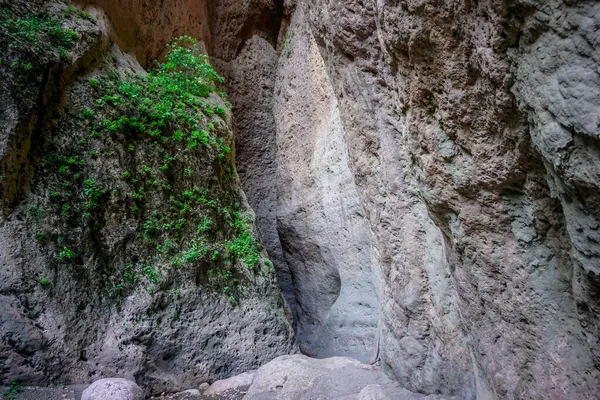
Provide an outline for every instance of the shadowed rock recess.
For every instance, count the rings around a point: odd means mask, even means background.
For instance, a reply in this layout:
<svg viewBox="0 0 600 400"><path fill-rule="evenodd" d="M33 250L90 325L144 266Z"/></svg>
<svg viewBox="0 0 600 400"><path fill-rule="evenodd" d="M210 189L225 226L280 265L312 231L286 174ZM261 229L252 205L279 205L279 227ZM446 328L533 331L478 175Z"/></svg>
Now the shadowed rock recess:
<svg viewBox="0 0 600 400"><path fill-rule="evenodd" d="M0 305L0 385L88 384L103 378L125 378L136 382L146 396L188 390L183 398L314 399L600 399L600 3L594 0L243 0L100 0L79 2L0 0ZM200 384L243 374L205 390Z"/></svg>

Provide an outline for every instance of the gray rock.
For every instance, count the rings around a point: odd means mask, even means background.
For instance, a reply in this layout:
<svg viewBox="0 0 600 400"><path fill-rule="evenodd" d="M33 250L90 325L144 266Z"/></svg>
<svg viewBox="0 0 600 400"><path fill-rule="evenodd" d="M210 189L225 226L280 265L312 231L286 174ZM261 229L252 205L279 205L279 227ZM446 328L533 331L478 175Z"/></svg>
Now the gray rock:
<svg viewBox="0 0 600 400"><path fill-rule="evenodd" d="M17 400L80 400L81 398L82 391L90 385L69 385L71 386L53 387L21 387L15 398ZM7 393L2 390L0 393L0 398L8 399Z"/></svg>
<svg viewBox="0 0 600 400"><path fill-rule="evenodd" d="M274 112L277 131L277 162L278 172L277 227L285 258L292 274L298 308L297 339L303 353L317 357L344 355L367 361L372 358L377 346L378 314L379 305L372 268L374 256L364 210L350 170L344 127L337 101L316 42L307 28L304 13L296 12L289 30L278 65L275 93Z"/></svg>
<svg viewBox="0 0 600 400"><path fill-rule="evenodd" d="M115 378L107 378L93 382L88 388L84 390L82 395L81 400L144 400L145 398L142 389L134 382L125 379Z"/></svg>
<svg viewBox="0 0 600 400"><path fill-rule="evenodd" d="M206 396L217 396L215 397L224 396L228 392L234 391L241 392L245 391L249 388L252 383L256 373L256 371L251 371L223 380L216 381L207 389L202 393Z"/></svg>
<svg viewBox="0 0 600 400"><path fill-rule="evenodd" d="M199 389L201 393L202 393L207 390L210 386L210 384L206 382L205 382L203 383L199 386Z"/></svg>
<svg viewBox="0 0 600 400"><path fill-rule="evenodd" d="M190 389L185 391L177 393L171 396L169 396L169 399L176 400L201 400L202 398L201 392L197 389Z"/></svg>
<svg viewBox="0 0 600 400"><path fill-rule="evenodd" d="M227 63L219 60L216 65L225 77L233 106L237 123L236 148L236 165L248 200L257 215L257 220L263 242L275 269L280 287L292 311L294 319L297 320L297 310L290 271L284 259L277 228L277 180L273 178L277 175L276 155L277 151L275 120L273 113L273 92L275 84L275 71L277 63L277 53L270 43L256 34L248 40L236 58Z"/></svg>
<svg viewBox="0 0 600 400"><path fill-rule="evenodd" d="M466 1L337 1L299 0L278 66L275 104L278 150L278 231L291 272L299 308L298 338L303 350L311 355L333 349L351 352L354 336L379 319L379 354L384 369L393 374L406 389L426 393L458 394L466 398L593 398L600 389L600 343L595 332L600 316L598 265L599 153L598 1L543 2L487 0L474 5ZM346 274L356 274L353 260L358 248L370 250L364 282L372 282L378 299L367 323L345 328L343 324L332 324L333 335L320 335L337 316L352 316L347 310L339 313ZM340 199L346 209L359 212L342 212L333 199ZM322 159L330 143L334 157ZM325 185L340 178L344 185Z"/></svg>
<svg viewBox="0 0 600 400"><path fill-rule="evenodd" d="M69 14L63 1L15 1L7 6L32 15L53 16L80 33L68 60L61 60L55 47L37 58L17 47L7 50L0 68L0 120L0 298L3 304L0 319L0 384L47 385L56 382L74 383L114 376L134 377L149 395L174 392L251 370L280 355L297 351L290 319L273 270L260 243L253 214L235 172L233 151L219 162L218 145L197 147L207 152L190 158L189 168L159 173L163 159L147 136L122 135L107 141L91 139L92 122L81 118L82 109L94 109L97 117L104 111L95 108L95 90L88 79L96 79L96 87L110 80L106 76L145 75L135 58L125 54L113 41L126 45L128 38L120 40L100 8L93 8L96 24L77 13ZM225 251L216 251L223 261L189 262L182 268L173 267L174 254L171 242L155 237L150 244L144 237L145 223L169 211L167 190L181 195L186 188L204 188L213 205L205 209L216 238L233 232L232 213L235 208L249 226L245 244L255 243L261 254L256 267L248 268L239 256L236 261L225 260ZM215 115L212 127L224 146L234 148L235 123L223 99L214 92L202 102L228 110L221 116ZM56 153L65 160L77 156L77 173L70 174L68 183L52 165ZM83 186L86 180L97 186L102 198L89 213ZM150 169L156 180L127 181L123 172L142 171L143 166ZM31 56L32 68L28 72L9 67L11 63ZM197 227L190 227L180 238L191 247ZM149 7L143 7L132 23L151 17ZM136 191L145 191L142 208L132 203ZM154 232L173 232L163 218L164 224ZM73 253L64 259L59 253L66 246ZM1 36L0 48L9 49L6 37ZM205 207L194 202L195 212ZM123 15L127 14L129 5L123 5ZM236 9L243 15L250 9ZM154 207L160 210L143 214ZM178 221L190 222L179 215Z"/></svg>
<svg viewBox="0 0 600 400"><path fill-rule="evenodd" d="M453 399L445 396L428 397L410 392L400 388L375 367L363 364L356 360L343 357L335 357L324 359L312 359L302 355L279 357L259 369L245 398L247 400L324 400L329 399L366 400L395 399L399 400L436 399Z"/></svg>

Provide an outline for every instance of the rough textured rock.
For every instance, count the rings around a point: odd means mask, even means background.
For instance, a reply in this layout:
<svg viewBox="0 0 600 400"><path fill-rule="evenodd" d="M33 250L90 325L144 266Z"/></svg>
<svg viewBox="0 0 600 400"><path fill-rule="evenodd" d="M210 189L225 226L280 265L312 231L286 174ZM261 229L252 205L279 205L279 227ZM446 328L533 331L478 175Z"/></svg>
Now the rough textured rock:
<svg viewBox="0 0 600 400"><path fill-rule="evenodd" d="M137 222L133 206L117 199L121 189L141 192L127 177L130 171L153 172L163 156L156 157L155 144L143 139L129 145L119 142L119 134L93 142L94 134L85 118L86 108L101 117L93 91L111 78L144 73L134 57L128 57L109 40L110 23L97 8L93 22L75 13L68 14L65 3L41 2L10 2L15 11L54 16L80 33L69 54L59 56L57 49L31 59L32 66L16 70L12 61L24 62L26 54L2 41L3 53L0 112L5 121L0 129L0 190L2 194L2 216L0 220L0 301L0 379L4 385L16 380L26 384L46 385L52 382L86 382L103 377L120 376L136 381L149 394L181 390L253 369L280 355L296 351L292 331L272 268L260 255L255 267L249 269L237 262L223 276L231 285L211 284L211 275L220 273L216 261L222 253L217 250L209 267L197 264L195 268L170 268L176 260L160 265L157 242L141 237L152 230L152 217ZM164 183L163 190L180 189L187 176L195 185L208 187L204 201L223 215L232 213L224 207L230 201L245 217L237 222L248 225L248 240L254 243L256 236L252 213L239 184L230 156L209 150L188 168L173 174L172 186ZM222 141L220 148L232 145L235 124L228 110L210 122ZM142 209L169 204L158 191L144 194ZM101 191L101 204L80 202L100 187L112 187L111 192ZM76 165L77 175L66 165L58 172L51 167L57 153L70 165ZM219 96L212 93L207 105L227 108ZM235 223L215 222L221 237ZM74 192L85 176L86 192ZM153 266L137 263L146 257L152 257ZM147 179L145 185L158 186L157 180ZM130 276L128 271L139 267L143 269ZM60 206L64 196L71 199ZM65 188L55 189L61 181Z"/></svg>
<svg viewBox="0 0 600 400"><path fill-rule="evenodd" d="M81 400L82 393L89 385L81 385L75 385L52 387L20 387L19 391L14 400ZM7 393L10 393L10 388L6 387L0 393L0 398L8 399ZM4 392L5 389L9 392Z"/></svg>
<svg viewBox="0 0 600 400"><path fill-rule="evenodd" d="M277 125L279 183L278 216L279 235L294 278L301 273L331 282L329 294L303 280L294 283L300 310L317 322L308 332L327 325L337 302L336 275L353 263L341 262L335 269L325 256L335 242L352 249L372 248L372 280L379 295L379 352L384 366L408 389L426 393L460 394L466 398L593 398L600 389L598 328L600 279L597 273L597 209L598 59L598 3L593 1L556 2L452 1L308 1L299 1L280 57L277 78L281 83L274 106ZM367 233L354 238L343 230L313 229L338 211L329 199L347 199L352 192L359 211L363 209ZM341 136L335 147L338 159L347 154L347 169L335 170L336 162L330 162L336 179L349 175L346 185L315 191L327 174L315 153L305 150L317 143L323 152L327 144L319 139L334 140ZM317 45L327 76L307 60L318 60L304 49L311 42ZM319 129L321 115L337 115L341 124L337 129L335 119L327 119L326 128L340 131L325 135ZM334 333L347 339L351 332L335 325ZM303 75L316 78L313 86L299 80ZM302 308L302 297L310 297L312 308ZM334 93L323 103L322 91ZM344 215L344 222L350 223L353 214Z"/></svg>
<svg viewBox="0 0 600 400"><path fill-rule="evenodd" d="M414 392L500 399L589 399L600 393L599 174L600 78L598 74L600 36L600 5L594 0L545 1L515 0L406 0L164 1L159 8L150 0L98 0L90 3L104 7L115 27L108 40L85 20L73 24L82 34L69 63L43 59L41 72L14 91L15 70L3 63L0 101L0 186L4 219L0 222L1 312L0 316L2 377L42 383L70 369L65 379L78 380L129 373L158 390L176 390L252 368L283 352L294 350L272 279L258 280L256 295L236 308L191 286L183 288L177 301L166 295L154 300L142 293L117 306L109 298L88 298L94 288L69 286L70 271L57 270L54 275L61 284L43 288L31 283L46 274L48 263L32 239L35 217L28 209L46 195L31 192L42 135L75 128L55 123L54 113L73 103L72 82L116 41L145 66L174 34L188 34L200 38L229 82L240 134L237 141L240 172L282 288L292 310L302 351L321 357L336 354L381 361L382 369ZM371 383L350 395L368 399L388 396L386 384ZM111 48L120 70L140 71L135 62L115 47ZM98 241L112 249L124 243L98 235ZM321 395L332 379L319 380L319 391L294 395ZM198 367L185 354L208 358ZM195 343L212 350L208 354L192 351ZM142 314L157 324L134 324ZM50 2L50 12L63 12L58 3ZM268 387L265 396L276 396L277 387ZM104 253L84 267L104 261ZM208 311L198 316L198 303Z"/></svg>
<svg viewBox="0 0 600 400"><path fill-rule="evenodd" d="M227 89L233 106L237 124L236 146L238 171L250 204L256 212L263 243L274 265L280 286L288 304L295 312L296 306L290 273L283 256L276 227L276 170L276 145L273 109L273 93L277 55L274 48L280 38L280 24L286 22L281 14L290 15L289 5L284 11L282 1L254 0L241 2L232 0L210 1L167 1L157 8L152 0L132 0L124 2L112 0L98 0L84 3L102 6L115 28L113 39L126 51L133 52L142 66L164 53L164 47L174 35L186 34L202 40L220 73L225 76Z"/></svg>
<svg viewBox="0 0 600 400"><path fill-rule="evenodd" d="M191 389L178 393L163 395L159 397L155 397L152 399L161 400L202 400L203 398L200 390L196 389Z"/></svg>
<svg viewBox="0 0 600 400"><path fill-rule="evenodd" d="M341 117L336 99L315 41L305 27L303 14L296 13L278 64L278 79L276 84L274 111L277 129L277 162L278 170L277 229L281 239L285 258L292 274L297 304L297 340L303 352L312 356L325 357L336 355L348 355L367 362L376 348L378 301L371 268L373 255L370 245L370 233L364 219L365 212L360 202L349 166Z"/></svg>
<svg viewBox="0 0 600 400"><path fill-rule="evenodd" d="M203 41L206 45L211 56L228 61L236 57L246 41L255 34L270 40L277 37L280 21L281 5L271 0L250 0L241 2L233 0L210 1L206 0L188 0L184 1L170 0L163 2L158 6L154 0L93 0L82 3L97 5L104 9L115 28L114 39L125 51L134 53L140 63L144 66L164 53L165 45L169 43L172 37L183 35L189 35Z"/></svg>
<svg viewBox="0 0 600 400"><path fill-rule="evenodd" d="M206 396L223 396L226 392L231 391L243 391L247 390L252 383L256 373L256 371L250 371L224 380L220 380L215 382L206 390L202 393Z"/></svg>
<svg viewBox="0 0 600 400"><path fill-rule="evenodd" d="M96 381L83 391L81 400L104 400L108 399L131 400L144 400L144 395L142 389L133 382L125 379L113 378L107 378Z"/></svg>
<svg viewBox="0 0 600 400"><path fill-rule="evenodd" d="M259 369L245 398L249 400L299 400L304 399L323 400L327 399L366 400L406 400L429 399L433 400L454 399L459 400L455 397L439 396L427 396L413 393L400 388L380 371L372 366L362 364L354 359L342 357L335 357L324 359L312 359L302 355L279 357Z"/></svg>
<svg viewBox="0 0 600 400"><path fill-rule="evenodd" d="M277 229L276 215L277 201L277 163L277 147L275 121L273 110L273 93L275 82L275 70L277 62L277 54L270 43L259 36L253 36L245 44L236 58L229 62L217 61L216 65L226 78L238 128L236 139L236 165L248 200L257 215L257 220L263 242L274 265L280 286L287 302L293 311L294 320L297 320L296 303L290 271L284 259Z"/></svg>

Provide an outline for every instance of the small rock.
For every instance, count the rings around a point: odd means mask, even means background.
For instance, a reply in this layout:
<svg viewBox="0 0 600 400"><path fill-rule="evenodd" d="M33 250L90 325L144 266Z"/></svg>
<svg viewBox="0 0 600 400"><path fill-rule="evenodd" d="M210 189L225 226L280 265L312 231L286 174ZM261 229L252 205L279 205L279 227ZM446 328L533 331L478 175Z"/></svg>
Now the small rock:
<svg viewBox="0 0 600 400"><path fill-rule="evenodd" d="M205 396L217 396L229 391L245 391L252 384L256 371L250 371L231 378L214 382L204 393Z"/></svg>
<svg viewBox="0 0 600 400"><path fill-rule="evenodd" d="M91 385L83 392L81 400L144 400L144 395L142 389L134 382L125 379L117 378L111 378L107 379L102 379L95 382Z"/></svg>
<svg viewBox="0 0 600 400"><path fill-rule="evenodd" d="M201 398L201 393L199 390L195 389L192 389L177 393L171 396L170 398L174 400L200 400Z"/></svg>
<svg viewBox="0 0 600 400"><path fill-rule="evenodd" d="M369 385L360 391L358 396L358 400L387 400L390 398L386 394L383 389L380 385Z"/></svg>
<svg viewBox="0 0 600 400"><path fill-rule="evenodd" d="M207 383L206 382L202 383L199 387L199 391L202 393L204 393L208 388L209 390L210 385Z"/></svg>

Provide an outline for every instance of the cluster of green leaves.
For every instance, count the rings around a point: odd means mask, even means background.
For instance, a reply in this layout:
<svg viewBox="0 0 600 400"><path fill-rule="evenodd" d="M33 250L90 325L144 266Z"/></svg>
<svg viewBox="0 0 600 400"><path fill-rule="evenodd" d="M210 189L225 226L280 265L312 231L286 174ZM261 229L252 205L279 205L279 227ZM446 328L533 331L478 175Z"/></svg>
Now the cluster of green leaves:
<svg viewBox="0 0 600 400"><path fill-rule="evenodd" d="M39 55L46 52L57 50L62 59L69 56L67 49L74 46L79 37L79 33L72 29L64 28L61 21L55 18L47 17L42 17L34 15L22 16L9 9L2 9L0 12L0 41L6 43L11 47L15 47L35 55ZM23 69L27 71L32 68L31 63L26 62L21 64ZM19 61L12 61L11 66L19 65Z"/></svg>
<svg viewBox="0 0 600 400"><path fill-rule="evenodd" d="M21 386L17 381L13 381L3 392L3 396L5 400L14 400L21 391Z"/></svg>
<svg viewBox="0 0 600 400"><path fill-rule="evenodd" d="M68 5L67 9L64 12L65 17L70 17L74 14L93 22L95 20L93 16L89 13L83 10L77 9L72 6L73 5Z"/></svg>
<svg viewBox="0 0 600 400"><path fill-rule="evenodd" d="M71 227L89 224L111 203L118 204L125 217L138 222L141 251L113 277L112 293L116 295L139 284L145 284L148 291L159 288L164 272L172 267L197 270L232 300L241 289L241 280L236 275L234 266L239 260L253 270L261 258L261 246L255 241L249 220L240 214L237 190L232 184L235 174L231 151L223 137L219 137L222 120L227 114L226 108L207 99L213 92L223 96L217 87L222 81L192 38L185 37L174 40L164 63L160 63L147 75L127 75L113 74L91 78L87 82L95 98L93 108L84 108L79 111L80 123L88 127L88 135L79 138L78 145L70 146L47 156L47 164L57 175L49 196L63 222L61 243L56 243L57 259L62 262L74 261L78 239L72 233ZM107 176L97 181L90 176L94 166L109 160L128 167L113 177ZM207 188L200 188L204 167L201 160L209 160L219 177L205 177Z"/></svg>

